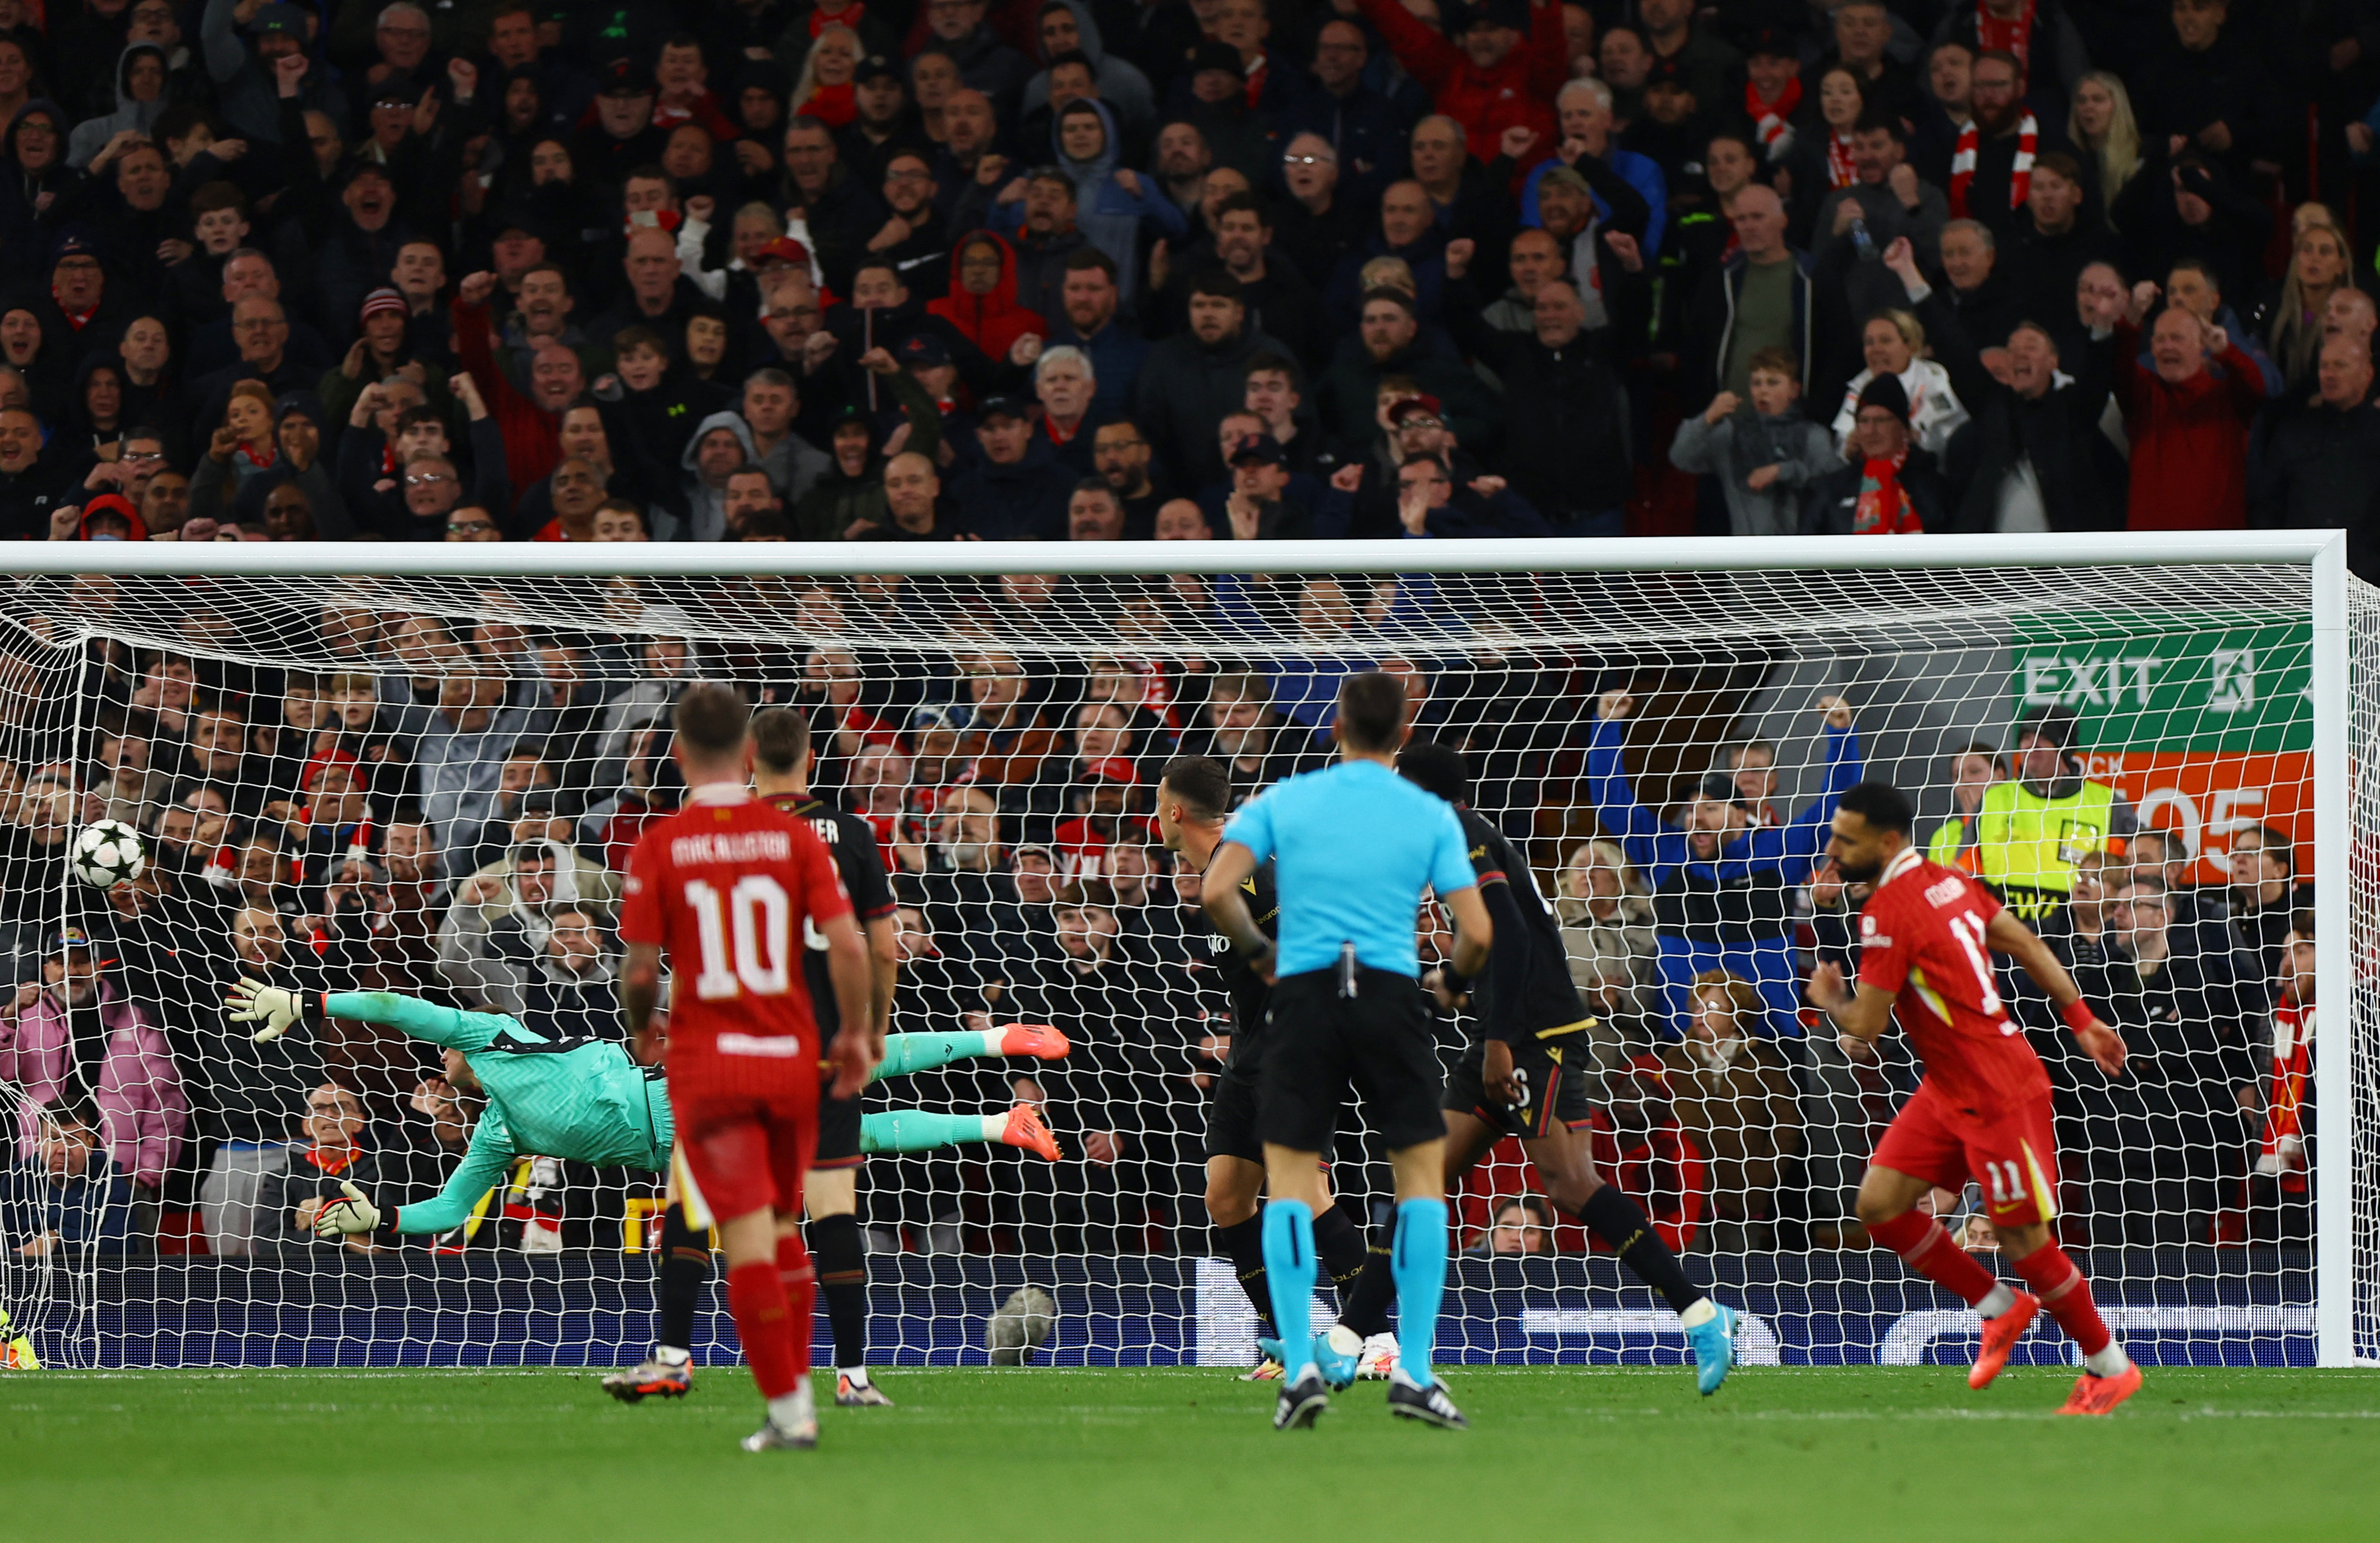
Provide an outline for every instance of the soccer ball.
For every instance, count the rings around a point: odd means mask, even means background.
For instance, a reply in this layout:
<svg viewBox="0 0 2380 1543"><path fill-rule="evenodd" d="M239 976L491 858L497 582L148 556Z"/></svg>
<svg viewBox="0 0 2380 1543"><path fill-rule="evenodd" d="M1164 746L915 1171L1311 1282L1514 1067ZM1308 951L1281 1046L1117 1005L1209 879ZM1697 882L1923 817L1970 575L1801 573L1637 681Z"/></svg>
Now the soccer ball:
<svg viewBox="0 0 2380 1543"><path fill-rule="evenodd" d="M141 837L130 826L115 820L100 820L81 829L73 839L69 859L76 877L103 891L137 877L146 864Z"/></svg>

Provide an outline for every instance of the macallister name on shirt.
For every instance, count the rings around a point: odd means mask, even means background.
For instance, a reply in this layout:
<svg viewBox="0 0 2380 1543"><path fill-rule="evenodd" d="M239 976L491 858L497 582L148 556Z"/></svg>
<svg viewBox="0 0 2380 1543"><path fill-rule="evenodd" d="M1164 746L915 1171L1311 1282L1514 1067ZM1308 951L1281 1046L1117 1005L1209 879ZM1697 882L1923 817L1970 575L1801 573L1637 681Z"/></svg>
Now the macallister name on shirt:
<svg viewBox="0 0 2380 1543"><path fill-rule="evenodd" d="M719 862L742 862L789 858L791 846L789 834L780 828L690 834L672 840L672 865L683 867Z"/></svg>

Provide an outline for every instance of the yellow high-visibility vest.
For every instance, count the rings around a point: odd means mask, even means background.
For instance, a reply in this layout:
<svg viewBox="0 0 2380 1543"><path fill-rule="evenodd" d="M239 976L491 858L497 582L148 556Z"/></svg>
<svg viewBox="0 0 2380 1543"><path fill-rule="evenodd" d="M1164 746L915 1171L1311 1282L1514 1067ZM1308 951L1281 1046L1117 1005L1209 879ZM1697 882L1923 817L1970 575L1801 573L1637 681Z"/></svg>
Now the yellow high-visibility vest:
<svg viewBox="0 0 2380 1543"><path fill-rule="evenodd" d="M2087 856L2101 850L2111 833L2116 799L2115 790L2107 784L2085 780L2073 794L2046 799L2013 779L1996 783L1986 790L1978 815L1976 838L1981 876L2005 892L2032 890L2055 900L2071 892L2075 866Z"/></svg>

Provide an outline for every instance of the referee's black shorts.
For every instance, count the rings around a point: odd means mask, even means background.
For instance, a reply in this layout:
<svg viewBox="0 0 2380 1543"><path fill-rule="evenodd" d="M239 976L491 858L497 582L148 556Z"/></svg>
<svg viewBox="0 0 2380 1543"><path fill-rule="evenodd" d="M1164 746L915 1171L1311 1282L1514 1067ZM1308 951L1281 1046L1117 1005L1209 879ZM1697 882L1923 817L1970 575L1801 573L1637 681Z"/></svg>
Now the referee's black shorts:
<svg viewBox="0 0 2380 1543"><path fill-rule="evenodd" d="M1434 1019L1420 985L1410 977L1361 966L1356 971L1356 995L1342 997L1336 967L1281 978L1273 988L1257 1127L1261 1140L1303 1151L1326 1151L1332 1141L1339 1110L1352 1087L1369 1123L1390 1151L1443 1138L1446 1129L1439 1103L1445 1076L1436 1053Z"/></svg>

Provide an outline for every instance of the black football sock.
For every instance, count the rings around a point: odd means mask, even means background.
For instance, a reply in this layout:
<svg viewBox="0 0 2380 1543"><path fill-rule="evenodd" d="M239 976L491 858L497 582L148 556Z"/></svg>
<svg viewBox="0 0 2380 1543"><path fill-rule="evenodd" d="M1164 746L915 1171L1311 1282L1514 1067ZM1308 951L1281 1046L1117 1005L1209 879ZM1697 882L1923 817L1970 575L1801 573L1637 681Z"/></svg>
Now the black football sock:
<svg viewBox="0 0 2380 1543"><path fill-rule="evenodd" d="M1239 1281L1258 1319L1262 1337L1274 1337L1276 1332L1272 1318L1268 1274L1262 1246L1262 1211L1238 1224L1210 1226L1216 1250L1231 1260Z"/></svg>
<svg viewBox="0 0 2380 1543"><path fill-rule="evenodd" d="M825 1298L834 1343L835 1365L843 1370L864 1369L867 1351L868 1274L860 1230L854 1212L814 1217L808 1224L808 1245L816 1263L819 1283Z"/></svg>
<svg viewBox="0 0 2380 1543"><path fill-rule="evenodd" d="M1659 1293L1674 1311L1682 1313L1707 1294L1690 1284L1678 1260L1663 1242L1641 1210L1615 1187L1608 1183L1597 1188L1577 1213L1580 1221L1602 1239L1638 1279Z"/></svg>
<svg viewBox="0 0 2380 1543"><path fill-rule="evenodd" d="M1338 1297L1343 1308L1366 1264L1367 1251L1364 1234L1336 1204L1326 1206L1313 1217L1312 1228L1317 1254L1336 1286Z"/></svg>
<svg viewBox="0 0 2380 1543"><path fill-rule="evenodd" d="M1369 1244L1364 1266L1344 1298L1340 1318L1340 1323L1365 1339L1389 1331L1389 1308L1397 1296L1391 1268L1391 1249L1385 1241Z"/></svg>
<svg viewBox="0 0 2380 1543"><path fill-rule="evenodd" d="M661 1249L657 1264L660 1306L658 1344L691 1353L696 1310L711 1270L710 1251L706 1237L687 1225L682 1207L672 1204L664 1212Z"/></svg>

